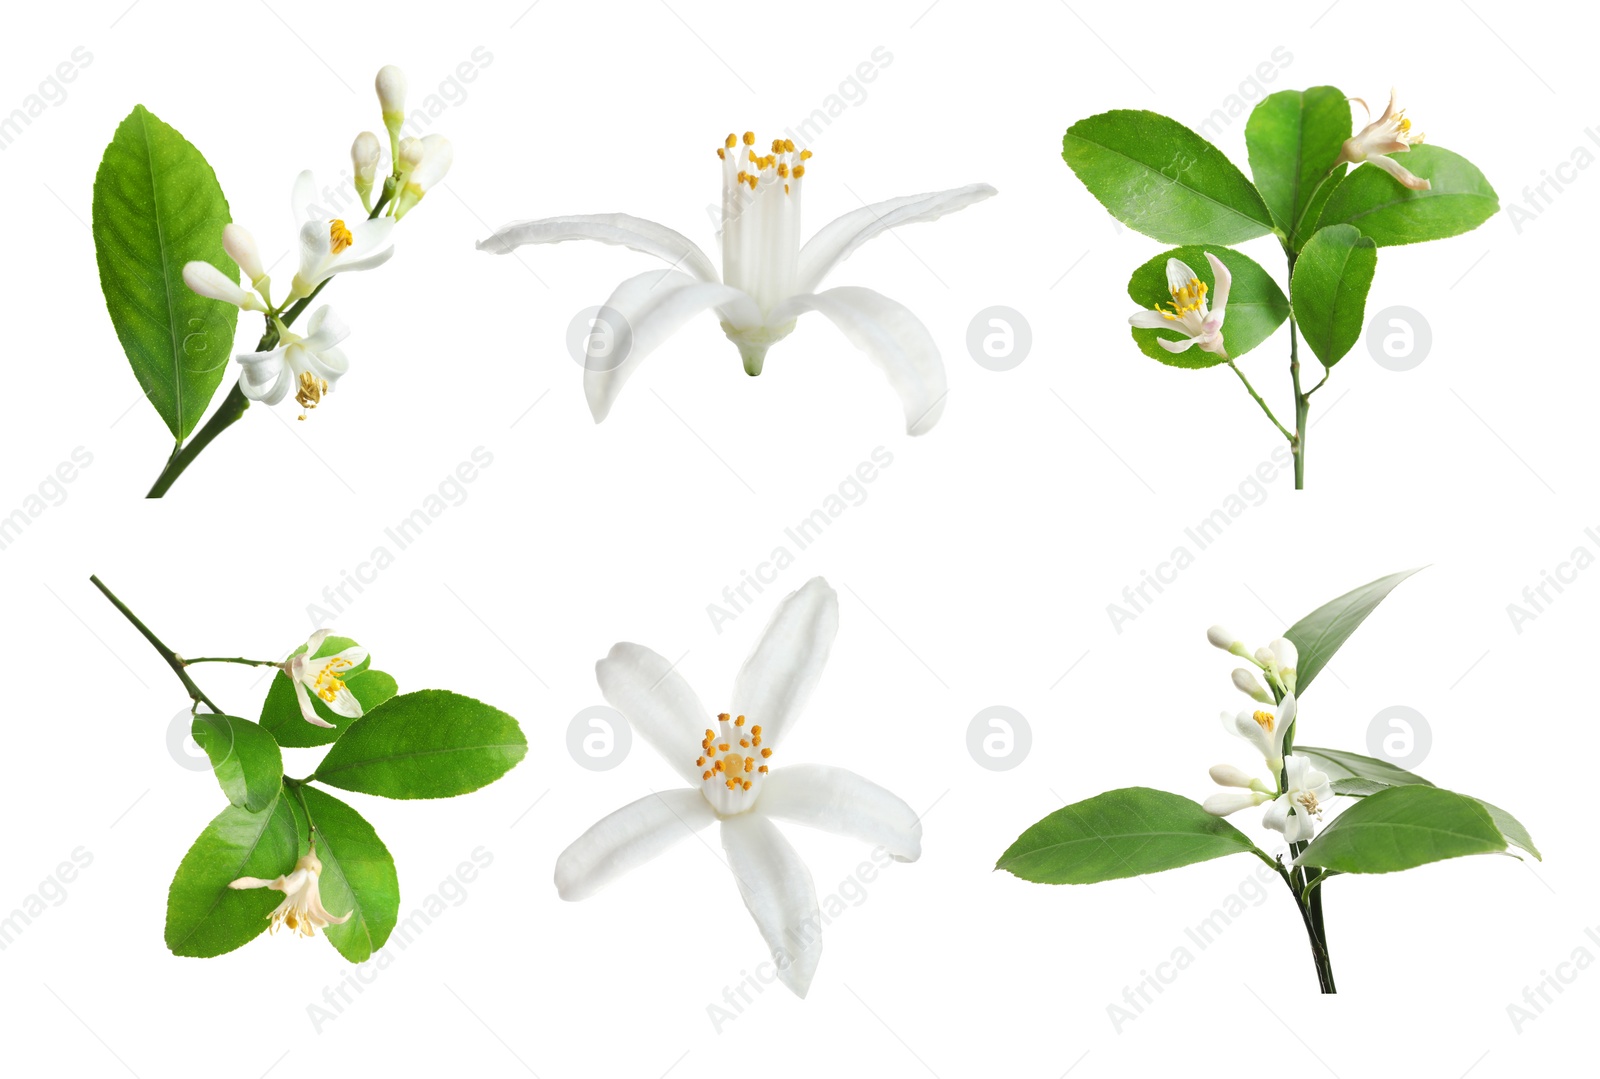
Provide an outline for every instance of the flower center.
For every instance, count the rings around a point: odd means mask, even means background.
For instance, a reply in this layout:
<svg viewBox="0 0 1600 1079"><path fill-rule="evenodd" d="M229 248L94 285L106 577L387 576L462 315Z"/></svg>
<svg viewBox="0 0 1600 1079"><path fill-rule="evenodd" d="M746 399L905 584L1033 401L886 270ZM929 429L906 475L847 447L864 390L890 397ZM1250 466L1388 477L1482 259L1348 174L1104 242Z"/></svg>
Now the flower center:
<svg viewBox="0 0 1600 1079"><path fill-rule="evenodd" d="M1155 308L1168 320L1174 321L1183 319L1187 315L1200 313L1204 310L1205 298L1209 287L1197 278L1191 278L1187 285L1168 289L1173 300L1169 305L1173 311L1165 311L1159 304Z"/></svg>
<svg viewBox="0 0 1600 1079"><path fill-rule="evenodd" d="M761 725L747 725L746 716L731 717L727 712L717 716L717 728L707 728L701 743L701 753L696 760L696 766L702 769L703 792L720 811L736 811L744 800L741 796L750 793L761 778L769 773L768 761L773 750L764 746Z"/></svg>
<svg viewBox="0 0 1600 1079"><path fill-rule="evenodd" d="M345 682L337 677L352 666L349 660L337 656L329 659L318 671L315 677L313 688L317 695L325 702L332 703L346 686Z"/></svg>
<svg viewBox="0 0 1600 1079"><path fill-rule="evenodd" d="M797 149L792 139L773 139L766 155L755 152L756 136L752 130L740 136L730 133L716 152L722 164L722 227L723 281L750 294L765 314L792 293L797 273L802 185L811 151Z"/></svg>
<svg viewBox="0 0 1600 1079"><path fill-rule="evenodd" d="M329 226L331 254L336 255L353 246L353 235L342 219L332 219Z"/></svg>
<svg viewBox="0 0 1600 1079"><path fill-rule="evenodd" d="M295 400L306 410L314 409L328 390L327 380L317 378L310 371L300 373L298 380L298 388ZM306 413L302 412L298 419L302 421L306 419ZM324 674L330 668L324 667Z"/></svg>
<svg viewBox="0 0 1600 1079"><path fill-rule="evenodd" d="M1264 730L1270 733L1274 730L1276 719L1275 714L1262 710L1258 710L1253 713L1252 717L1257 724Z"/></svg>
<svg viewBox="0 0 1600 1079"><path fill-rule="evenodd" d="M1307 816L1321 818L1321 807L1315 794L1310 791L1303 791L1294 799L1297 804Z"/></svg>

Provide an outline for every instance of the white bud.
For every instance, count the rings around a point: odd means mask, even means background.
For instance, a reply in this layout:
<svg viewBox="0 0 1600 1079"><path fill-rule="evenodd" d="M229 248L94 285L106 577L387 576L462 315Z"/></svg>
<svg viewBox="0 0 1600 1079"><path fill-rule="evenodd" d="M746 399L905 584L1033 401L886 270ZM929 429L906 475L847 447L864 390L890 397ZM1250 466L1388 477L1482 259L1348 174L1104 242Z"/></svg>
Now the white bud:
<svg viewBox="0 0 1600 1079"><path fill-rule="evenodd" d="M183 267L182 276L185 283L196 294L231 304L246 310L266 311L265 307L254 293L245 290L212 264L201 261L190 261Z"/></svg>
<svg viewBox="0 0 1600 1079"><path fill-rule="evenodd" d="M1220 764L1210 768L1209 773L1212 780L1220 786L1251 789L1256 780L1251 776L1238 767L1228 764Z"/></svg>
<svg viewBox="0 0 1600 1079"><path fill-rule="evenodd" d="M1227 629L1220 625L1214 625L1207 630L1208 641L1214 646L1225 651L1231 651L1237 642L1237 638Z"/></svg>
<svg viewBox="0 0 1600 1079"><path fill-rule="evenodd" d="M351 155L354 172L354 185L363 203L364 208L371 212L370 193L372 189L381 157L381 146L377 136L369 131L362 131L354 140L351 150Z"/></svg>
<svg viewBox="0 0 1600 1079"><path fill-rule="evenodd" d="M1263 703L1274 703L1272 696L1260 683L1252 671L1242 668L1233 670L1232 676L1233 684L1242 692L1253 699Z"/></svg>
<svg viewBox="0 0 1600 1079"><path fill-rule="evenodd" d="M377 74L375 84L386 127L396 128L404 116L407 82L403 70L393 65L385 65Z"/></svg>
<svg viewBox="0 0 1600 1079"><path fill-rule="evenodd" d="M422 140L414 137L407 137L399 141L399 157L402 167L402 172L409 172L419 165L423 159L424 153Z"/></svg>
<svg viewBox="0 0 1600 1079"><path fill-rule="evenodd" d="M1249 791L1225 791L1208 796L1202 804L1204 811L1215 816L1226 816L1238 811L1258 805L1266 799L1265 795Z"/></svg>
<svg viewBox="0 0 1600 1079"><path fill-rule="evenodd" d="M453 161L453 148L448 139L441 135L433 134L420 139L409 139L402 141L400 148L402 160L407 162L401 174L402 189L396 203L395 216L397 220L401 218L420 201L427 192L445 177Z"/></svg>
<svg viewBox="0 0 1600 1079"><path fill-rule="evenodd" d="M252 235L241 226L231 223L224 226L222 234L222 244L225 251L252 283L267 275L258 250Z"/></svg>

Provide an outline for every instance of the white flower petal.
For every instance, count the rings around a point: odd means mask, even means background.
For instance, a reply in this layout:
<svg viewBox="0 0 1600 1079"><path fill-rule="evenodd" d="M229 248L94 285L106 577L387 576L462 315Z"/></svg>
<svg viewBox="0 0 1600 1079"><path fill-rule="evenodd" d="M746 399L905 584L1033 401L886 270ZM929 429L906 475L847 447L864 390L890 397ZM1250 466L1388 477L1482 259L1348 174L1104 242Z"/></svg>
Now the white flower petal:
<svg viewBox="0 0 1600 1079"><path fill-rule="evenodd" d="M1200 340L1194 336L1176 341L1165 338L1157 338L1157 345L1172 353L1180 353L1186 351ZM1174 329L1183 329L1179 326L1173 326Z"/></svg>
<svg viewBox="0 0 1600 1079"><path fill-rule="evenodd" d="M802 294L814 292L830 270L869 239L900 225L933 220L997 194L995 189L987 184L972 184L960 188L901 197L863 207L839 217L818 231L800 250L795 293Z"/></svg>
<svg viewBox="0 0 1600 1079"><path fill-rule="evenodd" d="M1263 816L1262 822L1264 826L1277 831L1284 832L1290 817L1289 811L1290 807L1288 796L1280 794L1268 807Z"/></svg>
<svg viewBox="0 0 1600 1079"><path fill-rule="evenodd" d="M262 352L237 354L236 359L242 366L239 383L241 391L248 399L270 405L275 405L284 399L292 381L285 361L284 350L280 348Z"/></svg>
<svg viewBox="0 0 1600 1079"><path fill-rule="evenodd" d="M838 601L836 592L819 576L789 595L779 605L756 646L739 671L732 692L732 713L746 716L752 725L761 725L763 741L775 749L802 712L824 668L838 629Z"/></svg>
<svg viewBox="0 0 1600 1079"><path fill-rule="evenodd" d="M1211 320L1220 328L1224 321L1226 305L1231 291L1231 271L1217 256L1208 251L1206 257L1213 271L1215 285L1209 295Z"/></svg>
<svg viewBox="0 0 1600 1079"><path fill-rule="evenodd" d="M685 269L702 281L719 282L720 278L708 257L693 241L667 226L625 214L599 214L570 216L514 222L504 226L477 244L477 250L506 255L522 245L556 243L579 239L588 239L629 248L661 258L675 268Z"/></svg>
<svg viewBox="0 0 1600 1079"><path fill-rule="evenodd" d="M641 645L623 642L614 645L607 657L596 663L597 682L606 701L625 715L633 732L641 736L693 787L701 785L701 770L694 764L710 715L686 681L664 657Z"/></svg>
<svg viewBox="0 0 1600 1079"><path fill-rule="evenodd" d="M336 345L348 337L350 332L348 324L339 316L331 306L326 304L319 307L312 315L308 323L308 331L303 340L304 346L313 352L319 352Z"/></svg>
<svg viewBox="0 0 1600 1079"><path fill-rule="evenodd" d="M292 682L302 717L305 721L314 725L326 728L332 728L337 725L325 721L316 714L308 689L305 684L295 678Z"/></svg>
<svg viewBox="0 0 1600 1079"><path fill-rule="evenodd" d="M1136 328L1157 329L1181 329L1181 326L1161 312L1153 309L1140 311L1129 317L1129 325Z"/></svg>
<svg viewBox="0 0 1600 1079"><path fill-rule="evenodd" d="M604 421L622 388L644 359L691 318L714 307L728 321L744 320L759 323L760 311L746 293L715 281L704 281L673 270L653 270L621 282L596 317L609 328L608 334L591 334L584 376L585 394L596 422Z"/></svg>
<svg viewBox="0 0 1600 1079"><path fill-rule="evenodd" d="M784 819L886 848L897 861L914 861L920 856L922 827L912 807L891 792L846 769L817 764L802 764L777 767L768 777L754 811L770 817Z"/></svg>
<svg viewBox="0 0 1600 1079"><path fill-rule="evenodd" d="M1183 261L1176 258L1168 258L1166 265L1166 275L1170 292L1180 292L1188 287L1191 281L1196 280L1197 276L1191 267Z"/></svg>
<svg viewBox="0 0 1600 1079"><path fill-rule="evenodd" d="M762 816L748 813L726 818L722 824L722 842L742 896L772 954L781 981L803 999L808 990L822 952L821 919L815 889L810 872L776 826Z"/></svg>
<svg viewBox="0 0 1600 1079"><path fill-rule="evenodd" d="M317 197L317 192L314 174L309 170L303 170L296 178L293 184L291 194L291 210L294 222L301 223L309 220L312 207Z"/></svg>
<svg viewBox="0 0 1600 1079"><path fill-rule="evenodd" d="M846 285L816 294L792 297L769 314L768 324L780 326L804 311L815 310L830 319L854 346L866 353L883 372L902 401L909 435L920 435L931 429L942 415L948 391L945 370L937 347L925 326L904 306L869 289Z"/></svg>
<svg viewBox="0 0 1600 1079"><path fill-rule="evenodd" d="M618 877L658 856L676 843L711 824L717 817L705 798L695 789L676 789L654 793L621 808L601 819L562 852L555 867L555 883L562 899L572 901L587 898Z"/></svg>

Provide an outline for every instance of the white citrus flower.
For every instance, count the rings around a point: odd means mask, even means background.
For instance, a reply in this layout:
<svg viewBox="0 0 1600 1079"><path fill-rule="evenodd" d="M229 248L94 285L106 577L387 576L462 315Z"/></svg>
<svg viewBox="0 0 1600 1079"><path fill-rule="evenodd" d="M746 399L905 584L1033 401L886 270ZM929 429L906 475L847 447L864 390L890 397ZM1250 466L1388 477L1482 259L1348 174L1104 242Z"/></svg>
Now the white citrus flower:
<svg viewBox="0 0 1600 1079"><path fill-rule="evenodd" d="M1297 647L1288 638L1278 638L1257 651L1254 658L1272 680L1286 693L1292 693L1296 691L1298 656Z"/></svg>
<svg viewBox="0 0 1600 1079"><path fill-rule="evenodd" d="M320 284L335 274L370 269L383 264L393 256L392 232L395 224L393 218L324 218L316 205L317 189L313 174L308 170L299 174L292 189L291 206L295 220L299 223L299 267L293 280L287 303L310 296Z"/></svg>
<svg viewBox="0 0 1600 1079"><path fill-rule="evenodd" d="M801 246L801 202L811 152L797 149L791 140L773 140L768 154L756 154L754 132L746 132L741 139L731 134L717 150L722 172L721 238L722 274L697 244L666 226L624 214L568 216L508 224L477 245L479 249L504 255L523 245L589 239L629 247L669 262L671 270L649 272L621 282L602 310L616 337L591 336L585 372L585 394L597 423L608 415L620 390L646 356L691 318L708 309L716 312L726 336L738 346L747 373L760 374L768 348L791 333L800 314L815 310L834 322L847 339L878 365L902 400L908 433L921 435L938 422L948 387L939 351L924 325L904 306L868 289L848 285L818 292L822 278L864 242L896 226L938 218L996 194L986 183L899 198L856 209L828 224Z"/></svg>
<svg viewBox="0 0 1600 1079"><path fill-rule="evenodd" d="M335 727L316 714L310 695L314 694L335 714L348 718L360 718L363 714L362 705L343 681L343 676L368 658L368 650L359 646L351 646L332 656L316 657L316 653L331 633L331 629L321 629L312 634L301 651L279 665L293 685L302 717L308 723L327 728Z"/></svg>
<svg viewBox="0 0 1600 1079"><path fill-rule="evenodd" d="M1334 796L1328 775L1311 766L1309 758L1291 753L1285 760L1286 790L1274 800L1263 816L1263 824L1267 827L1282 832L1289 843L1306 842L1314 836L1316 821L1320 819L1323 809Z"/></svg>
<svg viewBox="0 0 1600 1079"><path fill-rule="evenodd" d="M270 405L278 404L293 389L295 399L303 410L313 410L348 370L348 361L338 344L348 336L349 328L328 305L322 305L311 315L306 336L293 333L278 322L278 345L266 351L236 354L236 360L242 365L240 389L248 399Z"/></svg>
<svg viewBox="0 0 1600 1079"><path fill-rule="evenodd" d="M1221 713L1221 721L1224 729L1248 741L1260 751L1270 770L1276 775L1283 767L1283 746L1285 735L1296 716L1296 702L1292 692L1274 707L1263 703L1255 709L1246 709L1237 713Z"/></svg>
<svg viewBox="0 0 1600 1079"><path fill-rule="evenodd" d="M1210 252L1206 252L1206 258L1213 271L1216 287L1212 292L1189 266L1177 258L1168 258L1167 277L1171 299L1168 311L1159 306L1151 310L1138 312L1129 318L1129 324L1136 328L1177 330L1187 336L1180 342L1158 337L1157 343L1168 352L1181 353L1196 345L1225 359L1223 327L1231 284L1231 273L1223 262ZM1207 291L1211 292L1211 307L1207 302Z"/></svg>
<svg viewBox="0 0 1600 1079"><path fill-rule="evenodd" d="M1343 144L1339 162L1356 164L1368 162L1382 169L1407 188L1414 190L1431 190L1431 181L1416 176L1388 155L1406 152L1414 145L1422 143L1425 137L1421 131L1413 133L1411 122L1405 115L1403 109L1397 109L1397 91L1392 89L1388 105L1383 113ZM1360 99L1351 99L1356 101L1366 108L1366 103Z"/></svg>
<svg viewBox="0 0 1600 1079"><path fill-rule="evenodd" d="M271 920L270 931L275 932L281 925L306 937L314 936L317 929L346 922L353 912L338 916L331 915L321 904L319 881L322 865L313 848L305 857L300 858L290 874L271 879L243 877L231 881L229 887L233 889L266 888L284 893L285 898L268 916Z"/></svg>
<svg viewBox="0 0 1600 1079"><path fill-rule="evenodd" d="M814 578L782 603L734 682L729 711L712 717L670 661L640 645L620 642L596 667L603 696L683 776L689 787L651 794L604 817L567 848L556 861L555 882L562 899L581 900L695 832L718 822L726 858L746 905L773 955L780 980L799 996L805 996L821 954L819 903L809 870L773 822L787 820L883 846L897 861L915 861L920 855L921 825L912 809L894 794L848 770L816 764L776 765L775 753L796 723L822 671L838 627L837 595L822 578ZM856 760L877 760L863 743Z"/></svg>

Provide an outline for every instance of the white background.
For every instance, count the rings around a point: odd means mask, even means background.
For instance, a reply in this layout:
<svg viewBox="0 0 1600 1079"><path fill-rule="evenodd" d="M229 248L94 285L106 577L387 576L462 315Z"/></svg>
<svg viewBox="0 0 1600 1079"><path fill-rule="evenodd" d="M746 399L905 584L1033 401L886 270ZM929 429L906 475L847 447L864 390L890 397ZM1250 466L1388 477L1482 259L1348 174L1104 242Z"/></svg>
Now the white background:
<svg viewBox="0 0 1600 1079"><path fill-rule="evenodd" d="M1197 126L1284 49L1271 89L1331 83L1378 104L1394 81L1429 139L1471 157L1510 204L1590 140L1593 25L1510 3L1219 4L1178 10L1096 3L535 4L123 3L19 7L0 46L0 112L17 106L79 45L93 61L3 152L8 397L0 511L17 509L78 446L93 460L4 551L8 803L0 911L22 904L80 846L93 862L0 956L8 1065L138 1077L325 1073L525 1075L1115 1075L1287 1068L1298 1074L1537 1075L1585 1050L1600 974L1586 971L1519 1033L1506 1007L1592 939L1594 710L1587 692L1600 573L1584 573L1519 633L1506 610L1600 525L1592 495L1592 249L1600 170L1588 170L1518 226L1503 213L1464 238L1382 252L1368 313L1403 304L1432 325L1433 350L1414 371L1387 371L1359 343L1315 400L1306 493L1283 474L1136 619L1115 630L1106 610L1269 457L1277 437L1227 371L1173 371L1140 356L1127 337L1127 273L1162 245L1116 227L1058 157L1067 124L1110 107L1152 108ZM352 798L395 854L407 913L481 846L494 860L453 906L319 1031L308 1012L351 968L323 942L263 938L219 960L174 959L161 942L166 888L178 860L223 801L211 777L176 763L166 732L185 695L158 658L87 584L96 571L180 652L280 655L314 628L307 609L384 545L397 557L336 618L407 688L452 687L512 711L530 739L528 759L493 788L445 803ZM288 186L304 166L336 178L354 132L379 124L370 78L387 61L407 69L417 102L481 46L492 59L431 127L455 141L455 170L400 229L395 260L326 293L352 323L350 376L311 419L253 407L159 503L139 500L170 446L123 359L100 297L88 223L95 166L118 121L140 101L202 148L270 260L289 247ZM784 757L849 764L926 811L924 858L889 868L833 925L809 1000L772 987L719 1032L707 1011L765 952L718 858L691 841L583 904L562 904L550 881L556 854L596 817L675 779L642 742L611 772L583 769L567 753L568 721L598 699L592 665L616 640L638 640L673 658L713 708L780 594L821 573L841 591L835 656ZM1245 857L1094 887L1042 887L990 869L1019 831L1065 802L1136 783L1204 797L1211 763L1249 761L1215 716L1241 704L1203 630L1218 620L1261 642L1332 596L1393 570L1425 564L1354 638L1301 706L1301 740L1365 752L1370 719L1394 704L1420 710L1433 732L1424 775L1515 811L1546 853L1543 865L1489 856L1328 885L1328 922L1341 996L1319 998L1301 927L1279 884L1203 952L1184 936L1255 872ZM646 362L602 427L592 423L563 337L573 315L652 262L627 250L572 244L492 258L472 243L512 218L620 210L671 224L709 247L720 138L751 126L764 140L822 107L880 45L892 58L814 142L806 232L869 200L984 181L995 199L863 248L831 280L881 289L919 312L944 350L952 397L939 427L911 441L884 380L821 318L807 317L752 381L708 315ZM746 613L716 633L705 611L881 445L894 462ZM968 321L991 304L1015 308L1032 325L1033 351L1012 372L985 371L965 349ZM969 721L996 703L1028 717L1032 754L1010 772L980 768L965 748ZM408 550L384 537L480 446L493 462ZM789 829L825 895L867 854L857 843ZM1195 961L1120 1031L1107 1008L1183 944ZM1243 363L1275 406L1290 413L1283 330ZM253 670L199 670L223 706L253 716L265 687ZM1243 114L1216 141L1243 163ZM1246 248L1276 274L1280 258L1268 238ZM840 760L845 740L875 744L871 758Z"/></svg>

